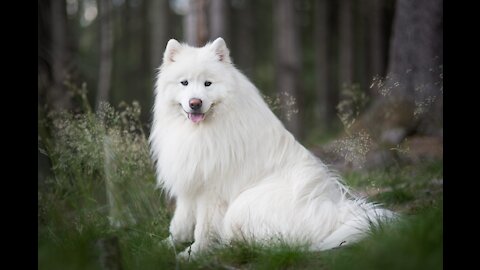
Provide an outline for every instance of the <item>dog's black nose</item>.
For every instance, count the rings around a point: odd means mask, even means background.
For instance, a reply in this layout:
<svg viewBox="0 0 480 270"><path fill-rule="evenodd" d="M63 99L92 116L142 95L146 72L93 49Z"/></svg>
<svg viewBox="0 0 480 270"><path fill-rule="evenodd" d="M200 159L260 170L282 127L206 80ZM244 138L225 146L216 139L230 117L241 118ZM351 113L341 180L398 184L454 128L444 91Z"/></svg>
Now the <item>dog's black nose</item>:
<svg viewBox="0 0 480 270"><path fill-rule="evenodd" d="M191 109L196 110L200 109L202 105L202 101L201 99L193 98L189 100L189 105Z"/></svg>

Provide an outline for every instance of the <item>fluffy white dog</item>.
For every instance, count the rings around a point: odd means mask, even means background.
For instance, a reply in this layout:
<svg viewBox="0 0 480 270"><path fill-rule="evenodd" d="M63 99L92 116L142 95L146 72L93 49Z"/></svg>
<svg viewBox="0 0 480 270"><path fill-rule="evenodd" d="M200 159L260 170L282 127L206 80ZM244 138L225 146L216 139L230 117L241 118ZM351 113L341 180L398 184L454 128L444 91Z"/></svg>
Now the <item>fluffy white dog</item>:
<svg viewBox="0 0 480 270"><path fill-rule="evenodd" d="M305 244L312 250L323 250L354 242L365 236L372 224L377 224L379 220L394 217L393 213L354 197L332 172L316 157L295 140L265 103L256 87L232 64L226 44L221 37L201 48L190 47L173 39L168 42L156 84L153 122L150 139L152 155L156 163L158 182L176 201L176 209L170 225L170 232L174 242L194 241L190 248L193 254L206 249L216 242L227 243L232 240L267 241L277 240L293 244Z"/></svg>

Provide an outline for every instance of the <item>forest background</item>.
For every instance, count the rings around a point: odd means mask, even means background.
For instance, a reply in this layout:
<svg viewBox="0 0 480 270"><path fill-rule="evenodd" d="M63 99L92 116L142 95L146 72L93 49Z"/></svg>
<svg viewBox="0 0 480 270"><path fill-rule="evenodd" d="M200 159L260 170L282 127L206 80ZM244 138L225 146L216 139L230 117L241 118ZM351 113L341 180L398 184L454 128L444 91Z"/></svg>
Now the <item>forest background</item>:
<svg viewBox="0 0 480 270"><path fill-rule="evenodd" d="M443 0L277 0L38 0L38 108L39 258L45 268L101 264L89 251L90 243L105 239L119 239L118 249L132 251L141 239L103 225L106 217L123 219L119 227L137 229L151 221L159 225L146 230L163 236L169 213L161 194L153 188L154 178L146 141L149 133L155 76L168 40L174 38L194 46L202 46L220 36L225 39L235 65L254 82L270 106L296 138L331 167L338 170L350 185L388 206L408 215L426 215L413 231L432 221L440 233L431 246L421 242L404 243L406 247L425 244L425 253L419 257L417 266L429 261L426 254L430 254L436 267L441 261L441 223L443 192ZM115 261L131 267L141 265L131 254ZM79 260L64 262L61 257L63 251ZM220 264L243 265L222 257ZM65 248L67 239L74 239L72 249ZM128 205L129 211L119 211L118 205ZM126 220L136 220L132 228ZM175 261L164 259L167 266ZM78 227L91 229L89 234ZM379 258L369 253L373 261ZM73 227L76 233L66 232Z"/></svg>

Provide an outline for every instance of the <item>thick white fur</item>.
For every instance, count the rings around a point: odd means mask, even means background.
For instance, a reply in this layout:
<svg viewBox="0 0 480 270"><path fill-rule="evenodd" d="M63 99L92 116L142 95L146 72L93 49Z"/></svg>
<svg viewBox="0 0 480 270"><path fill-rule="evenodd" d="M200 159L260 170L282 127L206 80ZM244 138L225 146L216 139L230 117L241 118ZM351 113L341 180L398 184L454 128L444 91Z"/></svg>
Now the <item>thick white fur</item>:
<svg viewBox="0 0 480 270"><path fill-rule="evenodd" d="M277 240L294 244L306 244L312 250L324 250L357 241L367 233L370 227L381 219L394 217L393 213L354 197L332 172L316 157L295 140L265 103L256 87L230 62L229 52L222 38L201 48L194 48L170 39L167 46L156 84L153 122L150 139L152 155L156 163L158 183L171 196L176 198L176 209L170 225L170 234L176 242L193 241L190 252L202 251L218 240L223 244L236 239L259 241ZM188 102L190 98L201 98L206 118L197 124L189 120L186 112L190 112ZM203 85L205 81L213 82L208 88ZM188 87L181 84L182 80L188 80Z"/></svg>

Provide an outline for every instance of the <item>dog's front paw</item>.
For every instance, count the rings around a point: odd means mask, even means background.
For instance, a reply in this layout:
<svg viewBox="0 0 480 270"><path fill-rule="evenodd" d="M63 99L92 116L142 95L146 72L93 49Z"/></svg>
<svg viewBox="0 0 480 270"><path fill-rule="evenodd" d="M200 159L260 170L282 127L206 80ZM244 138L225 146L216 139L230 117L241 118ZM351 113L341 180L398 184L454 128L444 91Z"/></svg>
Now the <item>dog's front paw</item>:
<svg viewBox="0 0 480 270"><path fill-rule="evenodd" d="M171 240L175 242L173 243L178 243L189 242L193 241L193 227L180 223L173 221L171 222L169 230L172 238L174 238Z"/></svg>
<svg viewBox="0 0 480 270"><path fill-rule="evenodd" d="M192 252L191 246L188 246L184 251L180 252L177 256L177 258L184 261L188 261L194 258L194 252Z"/></svg>

